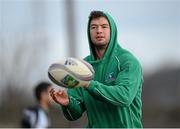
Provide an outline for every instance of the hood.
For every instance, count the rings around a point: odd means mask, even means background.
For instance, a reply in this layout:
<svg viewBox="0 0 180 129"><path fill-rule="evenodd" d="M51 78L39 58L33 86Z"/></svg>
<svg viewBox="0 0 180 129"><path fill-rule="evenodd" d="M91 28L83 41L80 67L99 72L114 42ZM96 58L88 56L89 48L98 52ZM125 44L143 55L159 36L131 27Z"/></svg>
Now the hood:
<svg viewBox="0 0 180 129"><path fill-rule="evenodd" d="M106 16L110 26L110 38L109 43L104 56L101 60L96 60L99 61L104 60L108 58L110 58L110 57L112 54L117 44L118 44L117 39L117 28L115 23L113 19L109 14L104 12L104 13ZM88 21L88 26L87 31L89 44L90 54L90 59L91 61L95 61L94 47L90 37L90 21Z"/></svg>

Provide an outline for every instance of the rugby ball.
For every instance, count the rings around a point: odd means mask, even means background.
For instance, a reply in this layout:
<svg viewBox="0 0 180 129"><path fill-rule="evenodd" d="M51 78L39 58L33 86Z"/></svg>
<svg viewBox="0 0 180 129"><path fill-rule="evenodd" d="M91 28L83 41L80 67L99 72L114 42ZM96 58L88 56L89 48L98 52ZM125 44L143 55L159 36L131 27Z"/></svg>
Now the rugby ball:
<svg viewBox="0 0 180 129"><path fill-rule="evenodd" d="M75 58L69 57L65 59L64 59L52 64L49 68L48 71L48 75L51 81L60 86L67 88L74 88L79 87L87 83L87 81L91 81L93 79L94 71L93 67L89 63L84 60L77 59Z"/></svg>

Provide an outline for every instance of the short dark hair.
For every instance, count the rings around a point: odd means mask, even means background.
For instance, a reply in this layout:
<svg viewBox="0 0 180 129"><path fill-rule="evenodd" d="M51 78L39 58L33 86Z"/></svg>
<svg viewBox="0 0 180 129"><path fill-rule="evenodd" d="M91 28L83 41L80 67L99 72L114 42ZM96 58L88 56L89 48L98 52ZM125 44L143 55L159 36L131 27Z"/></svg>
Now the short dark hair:
<svg viewBox="0 0 180 129"><path fill-rule="evenodd" d="M107 17L104 12L100 11L91 11L90 15L89 16L89 21L91 22L92 19L96 19L100 17L103 17L107 19Z"/></svg>
<svg viewBox="0 0 180 129"><path fill-rule="evenodd" d="M34 92L35 96L38 102L41 100L41 93L47 91L50 86L52 86L52 84L47 82L41 82L35 87Z"/></svg>

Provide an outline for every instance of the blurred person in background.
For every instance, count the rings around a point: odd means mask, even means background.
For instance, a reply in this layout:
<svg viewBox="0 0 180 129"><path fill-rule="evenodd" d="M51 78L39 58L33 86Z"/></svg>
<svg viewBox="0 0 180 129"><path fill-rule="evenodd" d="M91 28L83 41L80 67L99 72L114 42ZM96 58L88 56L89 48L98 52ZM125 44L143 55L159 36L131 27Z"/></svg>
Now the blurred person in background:
<svg viewBox="0 0 180 129"><path fill-rule="evenodd" d="M142 69L140 64L138 60L128 51L122 48L119 44L117 40L117 30L116 25L114 21L110 15L101 11L92 11L89 16L88 29L88 37L90 49L90 55L85 58L93 67L95 71L94 79L85 85L79 88L65 90L61 90L57 91L53 89L50 91L51 95L55 102L61 105L63 110L64 115L67 119L72 121L77 119L81 117L84 112L86 111L88 118L88 128L97 128L101 127L106 128L142 128L142 103L141 98L143 77L142 74Z"/></svg>
<svg viewBox="0 0 180 129"><path fill-rule="evenodd" d="M36 98L37 102L37 105L25 108L22 115L23 115L22 118L21 123L21 127L26 128L47 128L51 126L50 121L49 114L48 114L51 103L51 98L49 94L50 89L52 88L52 84L51 84L47 82L41 82L36 86L34 90L34 94Z"/></svg>

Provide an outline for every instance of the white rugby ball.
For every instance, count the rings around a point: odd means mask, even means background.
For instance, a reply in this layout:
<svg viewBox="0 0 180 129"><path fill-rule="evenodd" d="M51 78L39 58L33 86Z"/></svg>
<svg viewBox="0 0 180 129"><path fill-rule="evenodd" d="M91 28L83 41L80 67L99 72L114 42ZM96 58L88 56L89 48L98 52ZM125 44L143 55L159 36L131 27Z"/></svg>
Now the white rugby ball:
<svg viewBox="0 0 180 129"><path fill-rule="evenodd" d="M73 88L78 87L83 85L89 81L93 79L94 71L93 67L89 63L84 60L77 59L75 58L70 57L52 64L49 68L48 71L48 75L51 80L51 81L60 86L62 86L66 88Z"/></svg>

